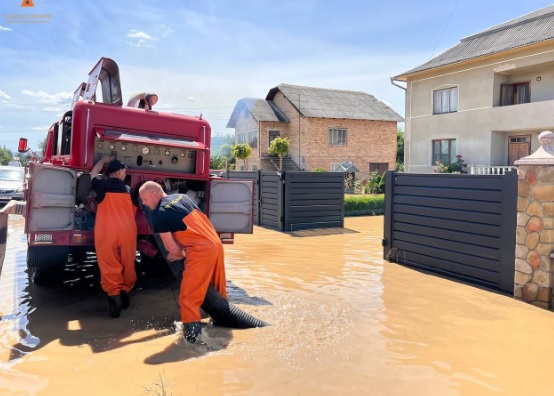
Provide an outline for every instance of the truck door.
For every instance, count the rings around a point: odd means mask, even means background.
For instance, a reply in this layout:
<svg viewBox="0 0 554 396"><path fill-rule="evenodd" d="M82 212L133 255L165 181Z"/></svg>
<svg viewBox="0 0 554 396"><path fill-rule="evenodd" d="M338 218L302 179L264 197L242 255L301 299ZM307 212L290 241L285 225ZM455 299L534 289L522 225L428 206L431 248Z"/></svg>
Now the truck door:
<svg viewBox="0 0 554 396"><path fill-rule="evenodd" d="M209 215L210 220L218 232L243 233L253 233L253 211L254 181L219 179L210 179L210 186Z"/></svg>
<svg viewBox="0 0 554 396"><path fill-rule="evenodd" d="M76 172L71 169L57 167L36 163L30 163L28 183L25 232L27 233L44 231L69 230L73 229L75 204Z"/></svg>

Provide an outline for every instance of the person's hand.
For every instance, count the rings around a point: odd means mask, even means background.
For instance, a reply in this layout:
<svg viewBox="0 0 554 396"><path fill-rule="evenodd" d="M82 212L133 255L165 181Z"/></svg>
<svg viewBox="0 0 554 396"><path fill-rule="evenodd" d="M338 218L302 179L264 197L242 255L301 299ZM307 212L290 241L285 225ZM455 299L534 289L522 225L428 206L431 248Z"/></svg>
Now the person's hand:
<svg viewBox="0 0 554 396"><path fill-rule="evenodd" d="M186 253L184 249L182 249L180 254L168 253L167 258L170 261L175 261L180 260L186 257Z"/></svg>
<svg viewBox="0 0 554 396"><path fill-rule="evenodd" d="M105 163L105 164L110 162L113 158L112 156L108 155L104 155L102 158L103 163Z"/></svg>

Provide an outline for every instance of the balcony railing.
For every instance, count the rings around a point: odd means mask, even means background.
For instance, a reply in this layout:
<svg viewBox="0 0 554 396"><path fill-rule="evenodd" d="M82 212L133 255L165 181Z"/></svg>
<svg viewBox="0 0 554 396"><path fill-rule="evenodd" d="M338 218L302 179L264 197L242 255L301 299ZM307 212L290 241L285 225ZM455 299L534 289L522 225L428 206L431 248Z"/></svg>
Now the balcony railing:
<svg viewBox="0 0 554 396"><path fill-rule="evenodd" d="M517 167L513 166L503 166L481 165L470 165L470 174L485 175L500 175L513 172L513 171L517 172Z"/></svg>

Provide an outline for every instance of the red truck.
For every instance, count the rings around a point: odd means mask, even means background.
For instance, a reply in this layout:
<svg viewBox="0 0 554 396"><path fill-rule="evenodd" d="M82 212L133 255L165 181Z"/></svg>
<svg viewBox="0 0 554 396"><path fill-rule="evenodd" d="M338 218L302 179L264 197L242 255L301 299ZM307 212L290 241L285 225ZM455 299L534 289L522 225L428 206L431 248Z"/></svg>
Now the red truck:
<svg viewBox="0 0 554 396"><path fill-rule="evenodd" d="M89 74L88 83L81 83L76 91L71 109L49 128L42 159L29 162L25 189L26 219L25 231L28 239L27 264L30 273L36 276L42 272L65 265L70 254L94 251L95 194L91 187L90 172L95 163L106 154L123 161L128 167L126 183L133 195L144 181L153 180L161 184L167 193L185 193L195 200L210 219L224 243L233 243L235 233L253 233L253 181L223 179L209 174L211 129L209 123L202 118L141 108L141 98L136 96L124 106L122 98L118 64L108 58L101 58ZM153 237L144 214L139 208L136 217L138 236L137 245L142 254L151 253ZM28 151L27 139L21 138L19 152Z"/></svg>

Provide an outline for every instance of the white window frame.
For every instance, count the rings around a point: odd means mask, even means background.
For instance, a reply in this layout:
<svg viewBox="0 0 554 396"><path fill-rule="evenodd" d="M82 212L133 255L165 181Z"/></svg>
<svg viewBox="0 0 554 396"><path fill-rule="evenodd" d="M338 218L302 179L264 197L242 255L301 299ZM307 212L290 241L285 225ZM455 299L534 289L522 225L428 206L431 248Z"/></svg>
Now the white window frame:
<svg viewBox="0 0 554 396"><path fill-rule="evenodd" d="M346 146L347 144L347 129L345 128L329 128L329 145L334 146Z"/></svg>
<svg viewBox="0 0 554 396"><path fill-rule="evenodd" d="M246 132L239 132L241 133L237 133L237 144L242 144L246 143Z"/></svg>
<svg viewBox="0 0 554 396"><path fill-rule="evenodd" d="M253 130L248 133L248 144L253 148L257 148L258 146L258 132L257 130Z"/></svg>
<svg viewBox="0 0 554 396"><path fill-rule="evenodd" d="M459 94L459 90L458 86L450 86L452 87L447 87L433 90L432 97L432 102L433 114L443 114L457 112L458 110Z"/></svg>

